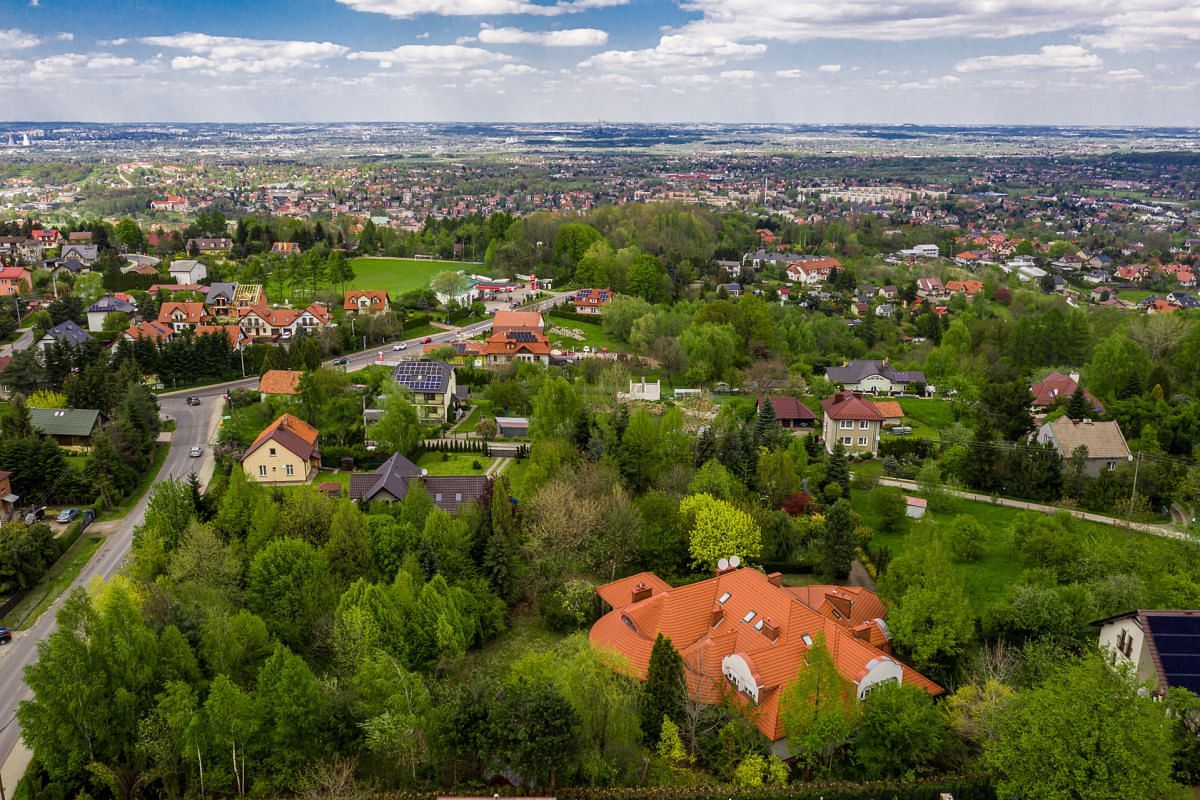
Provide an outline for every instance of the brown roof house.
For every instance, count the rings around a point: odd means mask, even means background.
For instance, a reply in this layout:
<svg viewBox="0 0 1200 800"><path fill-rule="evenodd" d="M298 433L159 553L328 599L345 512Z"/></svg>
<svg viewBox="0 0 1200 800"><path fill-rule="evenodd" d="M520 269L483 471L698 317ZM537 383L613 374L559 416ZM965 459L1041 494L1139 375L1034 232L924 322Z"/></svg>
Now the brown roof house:
<svg viewBox="0 0 1200 800"><path fill-rule="evenodd" d="M1030 389L1034 399L1033 406L1038 409L1046 409L1067 401L1079 386L1079 374L1073 372L1068 375L1064 375L1058 372L1052 372L1040 381L1031 385ZM1099 415L1104 414L1104 407L1092 393L1085 389L1084 396L1089 406Z"/></svg>
<svg viewBox="0 0 1200 800"><path fill-rule="evenodd" d="M652 573L640 573L599 587L596 591L612 610L597 621L588 635L593 647L623 654L629 675L640 680L646 679L651 651L659 633L669 638L682 657L689 694L698 702L715 705L730 697L750 708L752 723L774 743L784 738L779 709L781 695L805 667L807 653L822 636L839 673L851 684L856 698L861 700L874 687L888 682L912 684L935 696L944 689L892 656L884 605L874 593L863 588L830 586L782 587L780 573L766 574L756 569L735 567L696 583L673 587Z"/></svg>
<svg viewBox="0 0 1200 800"><path fill-rule="evenodd" d="M1085 447L1087 452L1084 469L1085 474L1096 478L1104 470L1114 470L1121 464L1131 459L1132 455L1116 421L1095 421L1088 419L1077 421L1062 417L1039 427L1037 434L1038 443L1052 442L1065 464L1080 447Z"/></svg>
<svg viewBox="0 0 1200 800"><path fill-rule="evenodd" d="M836 444L840 442L847 454L877 454L880 433L884 418L875 405L852 392L842 391L822 401L823 417L823 435L827 451L832 453Z"/></svg>
<svg viewBox="0 0 1200 800"><path fill-rule="evenodd" d="M455 513L466 504L485 502L490 495L491 479L483 475L443 476L430 476L402 454L396 453L372 473L352 473L350 483L350 498L357 501L372 502L401 502L413 488L418 487L425 491L434 505L450 513Z"/></svg>
<svg viewBox="0 0 1200 800"><path fill-rule="evenodd" d="M284 413L261 433L242 457L241 462L243 469L250 480L268 484L298 484L308 482L320 466L319 431L315 428L292 414Z"/></svg>
<svg viewBox="0 0 1200 800"><path fill-rule="evenodd" d="M760 407L764 399L769 399L777 419L784 430L792 431L801 429L806 430L813 428L816 418L815 413L806 405L793 396L773 396L768 398L760 398L756 407Z"/></svg>
<svg viewBox="0 0 1200 800"><path fill-rule="evenodd" d="M297 370L278 370L269 370L261 375L259 384L260 400L265 402L268 396L296 396L300 395L299 384L304 373Z"/></svg>

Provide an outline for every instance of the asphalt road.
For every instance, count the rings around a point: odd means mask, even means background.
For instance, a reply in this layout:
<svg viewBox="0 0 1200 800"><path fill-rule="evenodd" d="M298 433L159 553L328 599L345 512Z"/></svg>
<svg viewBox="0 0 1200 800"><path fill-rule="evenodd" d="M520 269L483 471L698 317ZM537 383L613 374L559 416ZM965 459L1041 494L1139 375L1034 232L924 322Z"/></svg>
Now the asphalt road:
<svg viewBox="0 0 1200 800"><path fill-rule="evenodd" d="M106 541L69 589L28 630L14 633L13 642L0 648L0 765L4 764L17 743L21 731L14 715L19 703L31 695L23 680L24 668L37 659L37 644L47 638L54 629L58 608L72 589L86 585L94 578L108 579L120 569L131 546L133 530L143 519L150 492L106 534ZM258 377L159 395L160 414L177 422L167 456L155 482L176 478L185 479L195 471L205 485L213 470L210 442L215 440L223 408L221 397L231 389L257 387ZM417 357L421 351L423 339L408 339L406 351L398 352L392 349L398 342L390 342L350 356L345 368L350 371L377 363L380 352L388 362L405 357ZM471 337L491 328L491 321L487 320L455 330L431 335L431 343L449 343L462 336ZM521 310L546 310L566 295L559 293ZM189 457L190 447L202 446L204 454L200 459ZM189 395L201 398L200 406L188 406L185 401Z"/></svg>

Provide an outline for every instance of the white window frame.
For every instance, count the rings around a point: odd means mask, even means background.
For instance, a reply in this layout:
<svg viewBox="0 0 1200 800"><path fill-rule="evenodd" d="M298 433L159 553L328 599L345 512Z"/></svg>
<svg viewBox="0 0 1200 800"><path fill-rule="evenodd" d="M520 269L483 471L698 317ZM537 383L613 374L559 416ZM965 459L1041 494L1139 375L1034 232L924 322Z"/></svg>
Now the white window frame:
<svg viewBox="0 0 1200 800"><path fill-rule="evenodd" d="M860 430L867 430L870 426L870 422L866 420L861 420L859 426Z"/></svg>
<svg viewBox="0 0 1200 800"><path fill-rule="evenodd" d="M294 468L293 464L289 463L285 465L285 474L289 476L294 476Z"/></svg>
<svg viewBox="0 0 1200 800"><path fill-rule="evenodd" d="M853 420L842 420L840 423L840 427L843 429L853 429Z"/></svg>
<svg viewBox="0 0 1200 800"><path fill-rule="evenodd" d="M267 468L265 464L259 464L259 477L267 477Z"/></svg>
<svg viewBox="0 0 1200 800"><path fill-rule="evenodd" d="M859 437L858 442L858 446L868 446L868 437Z"/></svg>

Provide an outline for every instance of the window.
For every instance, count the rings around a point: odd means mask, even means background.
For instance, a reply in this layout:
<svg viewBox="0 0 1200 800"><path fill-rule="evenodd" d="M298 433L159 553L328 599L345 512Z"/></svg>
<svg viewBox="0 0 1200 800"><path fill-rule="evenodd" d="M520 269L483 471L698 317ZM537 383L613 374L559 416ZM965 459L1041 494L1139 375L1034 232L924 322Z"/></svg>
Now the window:
<svg viewBox="0 0 1200 800"><path fill-rule="evenodd" d="M725 592L719 597L717 602L722 605L726 603L731 597L731 593Z"/></svg>
<svg viewBox="0 0 1200 800"><path fill-rule="evenodd" d="M859 426L860 430L865 430L869 429L870 425L869 421L861 420Z"/></svg>
<svg viewBox="0 0 1200 800"><path fill-rule="evenodd" d="M294 466L290 463L285 465L285 474L289 476L294 476Z"/></svg>
<svg viewBox="0 0 1200 800"><path fill-rule="evenodd" d="M813 643L811 636L807 634L802 634L802 640L806 646L811 647Z"/></svg>
<svg viewBox="0 0 1200 800"><path fill-rule="evenodd" d="M273 448L269 448L269 456L272 457L276 457L277 453L276 452L276 448L272 447Z"/></svg>
<svg viewBox="0 0 1200 800"><path fill-rule="evenodd" d="M266 477L267 473L267 469L266 465L259 465L259 477Z"/></svg>
<svg viewBox="0 0 1200 800"><path fill-rule="evenodd" d="M754 629L757 631L761 631L764 625L765 620L761 619L756 623L755 622Z"/></svg>
<svg viewBox="0 0 1200 800"><path fill-rule="evenodd" d="M844 429L853 429L853 421L849 420L842 420L840 423L840 427Z"/></svg>
<svg viewBox="0 0 1200 800"><path fill-rule="evenodd" d="M1111 471L1115 470L1116 465L1116 461L1110 461L1106 463L1106 470Z"/></svg>
<svg viewBox="0 0 1200 800"><path fill-rule="evenodd" d="M436 493L435 496L435 502L440 503L442 502L442 497L443 499L442 493Z"/></svg>
<svg viewBox="0 0 1200 800"><path fill-rule="evenodd" d="M852 444L852 437L846 436L847 437L842 437L841 440L844 445L848 445Z"/></svg>
<svg viewBox="0 0 1200 800"><path fill-rule="evenodd" d="M743 622L748 623L752 621L758 613L752 610L747 612L743 618Z"/></svg>
<svg viewBox="0 0 1200 800"><path fill-rule="evenodd" d="M456 493L455 496L455 501L457 502L461 502L462 500L462 494L460 493Z"/></svg>
<svg viewBox="0 0 1200 800"><path fill-rule="evenodd" d="M858 446L867 446L868 442L867 437L858 437Z"/></svg>

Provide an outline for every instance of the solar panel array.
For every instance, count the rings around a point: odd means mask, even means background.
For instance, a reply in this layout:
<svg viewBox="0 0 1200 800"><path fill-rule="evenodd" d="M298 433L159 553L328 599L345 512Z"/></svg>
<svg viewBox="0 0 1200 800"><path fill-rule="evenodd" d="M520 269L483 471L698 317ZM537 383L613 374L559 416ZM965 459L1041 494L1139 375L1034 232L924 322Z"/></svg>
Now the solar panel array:
<svg viewBox="0 0 1200 800"><path fill-rule="evenodd" d="M450 370L450 366L440 362L413 361L415 362L403 362L397 365L393 373L393 378L399 383L413 391L420 392L434 392L444 390Z"/></svg>
<svg viewBox="0 0 1200 800"><path fill-rule="evenodd" d="M1200 616L1172 616L1146 615L1152 637L1160 658L1164 678L1169 686L1184 688L1200 694Z"/></svg>
<svg viewBox="0 0 1200 800"><path fill-rule="evenodd" d="M506 337L509 341L523 342L528 343L536 342L537 338L533 332L517 330L507 332Z"/></svg>

